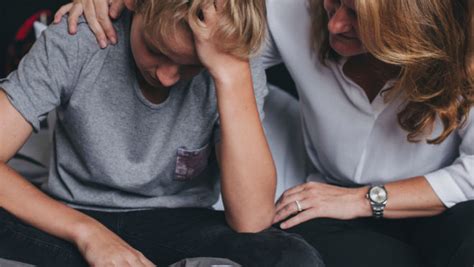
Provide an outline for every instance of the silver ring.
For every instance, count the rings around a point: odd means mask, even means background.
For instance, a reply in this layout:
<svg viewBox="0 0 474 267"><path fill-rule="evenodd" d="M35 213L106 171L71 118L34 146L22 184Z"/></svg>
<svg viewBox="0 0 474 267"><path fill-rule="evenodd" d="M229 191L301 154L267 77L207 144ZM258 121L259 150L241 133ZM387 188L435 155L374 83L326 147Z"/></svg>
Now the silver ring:
<svg viewBox="0 0 474 267"><path fill-rule="evenodd" d="M299 201L297 200L295 201L297 208L298 212L302 212L303 210Z"/></svg>

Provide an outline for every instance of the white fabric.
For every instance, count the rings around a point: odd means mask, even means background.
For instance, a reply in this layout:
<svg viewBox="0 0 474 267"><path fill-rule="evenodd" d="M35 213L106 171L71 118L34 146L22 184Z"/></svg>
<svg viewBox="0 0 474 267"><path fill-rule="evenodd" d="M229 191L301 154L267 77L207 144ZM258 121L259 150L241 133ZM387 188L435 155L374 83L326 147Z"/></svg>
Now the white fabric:
<svg viewBox="0 0 474 267"><path fill-rule="evenodd" d="M437 194L448 208L457 203L474 198L474 114L473 110L465 127L452 134L440 145L430 145L425 142L411 143L406 140L407 134L398 124L396 116L403 104L400 96L389 103L385 103L383 97L379 95L370 103L363 89L345 76L342 70L345 59L338 63L330 63L328 68L319 63L316 55L311 52L309 36L310 30L310 20L306 0L267 0L270 37L266 48L262 54L266 67L283 61L295 81L300 98L304 141L307 152L314 169L307 179L347 186L353 186L363 184L386 183L416 176L425 176ZM431 137L438 136L442 129L442 124L438 122Z"/></svg>

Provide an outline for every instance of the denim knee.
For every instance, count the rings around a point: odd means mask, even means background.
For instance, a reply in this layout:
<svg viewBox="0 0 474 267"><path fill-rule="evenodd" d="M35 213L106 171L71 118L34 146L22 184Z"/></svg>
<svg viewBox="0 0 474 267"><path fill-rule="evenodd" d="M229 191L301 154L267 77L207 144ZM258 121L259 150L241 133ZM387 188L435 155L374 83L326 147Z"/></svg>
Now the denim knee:
<svg viewBox="0 0 474 267"><path fill-rule="evenodd" d="M282 252L281 257L277 265L282 267L286 266L299 267L324 267L325 265L319 252L302 238L294 234L289 234L289 235L286 241L287 244L282 244L281 247Z"/></svg>
<svg viewBox="0 0 474 267"><path fill-rule="evenodd" d="M266 248L265 253L261 253L258 266L266 266L285 267L289 266L294 267L323 267L325 266L318 251L297 234L288 233L274 228L271 228L261 233L257 234L257 239L261 242L265 243Z"/></svg>

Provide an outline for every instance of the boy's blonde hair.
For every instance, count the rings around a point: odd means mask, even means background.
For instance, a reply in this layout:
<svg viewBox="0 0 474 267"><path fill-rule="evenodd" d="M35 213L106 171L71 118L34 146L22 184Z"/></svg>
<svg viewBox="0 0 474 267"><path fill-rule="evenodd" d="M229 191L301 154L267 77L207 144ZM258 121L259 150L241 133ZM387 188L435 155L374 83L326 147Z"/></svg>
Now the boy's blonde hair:
<svg viewBox="0 0 474 267"><path fill-rule="evenodd" d="M265 0L216 0L223 1L223 9L219 12L220 17L215 32L212 33L212 39L217 40L218 48L222 51L231 54L239 58L244 59L248 58L257 52L260 48L265 36L266 30L266 17ZM202 15L201 10L208 5L213 5L215 0L135 0L135 11L143 15L144 19L146 33L150 36L174 36L176 27L180 26L189 29L189 23L197 23Z"/></svg>
<svg viewBox="0 0 474 267"><path fill-rule="evenodd" d="M396 85L390 90L388 97L394 94L390 92L403 91L406 98L406 104L398 114L399 125L408 132L407 140L415 142L433 130L436 119L440 119L444 127L443 132L437 137L427 142L438 144L444 140L455 130L459 128L466 122L471 108L474 104L474 88L473 76L470 68L472 64L472 0L356 0L355 5L358 21L360 38L367 51L383 62L399 66L401 70ZM338 60L339 56L330 46L327 25L329 19L323 7L323 0L308 0L313 23L312 36L313 48L319 52L319 57L322 62L329 60Z"/></svg>

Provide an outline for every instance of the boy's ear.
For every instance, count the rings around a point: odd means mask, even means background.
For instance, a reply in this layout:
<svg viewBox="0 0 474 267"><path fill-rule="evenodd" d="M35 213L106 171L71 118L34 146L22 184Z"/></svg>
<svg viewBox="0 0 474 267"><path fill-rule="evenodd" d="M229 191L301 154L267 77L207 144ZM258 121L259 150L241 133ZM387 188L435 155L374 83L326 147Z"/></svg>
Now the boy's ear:
<svg viewBox="0 0 474 267"><path fill-rule="evenodd" d="M135 0L124 0L124 3L127 9L131 10L129 11L134 11L135 9Z"/></svg>

